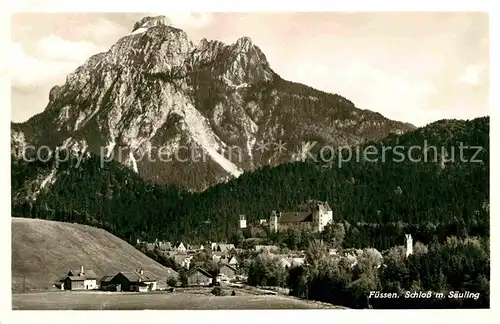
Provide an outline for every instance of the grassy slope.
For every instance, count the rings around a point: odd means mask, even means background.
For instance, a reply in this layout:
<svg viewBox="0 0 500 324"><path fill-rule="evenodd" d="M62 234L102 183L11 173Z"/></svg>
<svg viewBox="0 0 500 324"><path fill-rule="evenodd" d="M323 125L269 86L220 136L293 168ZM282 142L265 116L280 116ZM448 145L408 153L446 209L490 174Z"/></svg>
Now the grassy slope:
<svg viewBox="0 0 500 324"><path fill-rule="evenodd" d="M70 269L79 269L81 264L88 269L93 269L99 277L115 274L119 271L130 271L140 266L147 272L158 278L160 284L165 284L167 277L174 272L149 258L124 241L104 230L84 225L35 219L17 218L12 218L12 290L18 292L23 290L23 280L25 275L25 284L26 290L35 290L49 288Z"/></svg>

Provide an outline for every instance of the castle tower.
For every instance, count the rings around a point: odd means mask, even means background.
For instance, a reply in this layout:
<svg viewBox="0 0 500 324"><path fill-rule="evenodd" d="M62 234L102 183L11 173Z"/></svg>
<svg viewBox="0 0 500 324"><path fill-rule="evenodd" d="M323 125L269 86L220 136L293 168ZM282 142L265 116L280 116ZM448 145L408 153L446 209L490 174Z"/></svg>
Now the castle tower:
<svg viewBox="0 0 500 324"><path fill-rule="evenodd" d="M276 211L272 211L270 218L269 224L270 228L270 232L277 232L278 228L277 229L278 215L277 216Z"/></svg>
<svg viewBox="0 0 500 324"><path fill-rule="evenodd" d="M320 231L320 227L321 219L320 215L321 215L320 209L320 205L318 204L317 204L314 209L313 212L313 222L312 227L313 225L313 231Z"/></svg>
<svg viewBox="0 0 500 324"><path fill-rule="evenodd" d="M411 234L405 234L405 251L406 257L407 257L413 253L413 242Z"/></svg>
<svg viewBox="0 0 500 324"><path fill-rule="evenodd" d="M319 231L323 231L325 226L333 221L333 212L329 206L327 202L323 203L321 203L317 204L313 214L314 228L314 229Z"/></svg>
<svg viewBox="0 0 500 324"><path fill-rule="evenodd" d="M239 225L240 229L243 229L247 227L246 216L244 215L240 215L239 218Z"/></svg>

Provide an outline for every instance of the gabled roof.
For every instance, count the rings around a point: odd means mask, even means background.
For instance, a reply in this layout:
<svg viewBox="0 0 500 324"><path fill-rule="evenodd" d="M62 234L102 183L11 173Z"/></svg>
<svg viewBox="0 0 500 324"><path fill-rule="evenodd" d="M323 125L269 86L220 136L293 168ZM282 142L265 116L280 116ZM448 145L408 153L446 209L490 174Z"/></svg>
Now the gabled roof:
<svg viewBox="0 0 500 324"><path fill-rule="evenodd" d="M86 277L82 276L68 276L65 278L67 278L71 281L83 281L87 279Z"/></svg>
<svg viewBox="0 0 500 324"><path fill-rule="evenodd" d="M67 276L74 276L83 277L86 279L97 279L97 275L96 274L92 269L86 270L84 270L83 275L81 274L80 269L76 270L69 270L67 274Z"/></svg>
<svg viewBox="0 0 500 324"><path fill-rule="evenodd" d="M228 263L231 264L237 264L239 263L238 259L234 256L232 257L231 257Z"/></svg>
<svg viewBox="0 0 500 324"><path fill-rule="evenodd" d="M221 249L219 250L222 252L227 252L235 248L234 244L220 244L217 246L217 250Z"/></svg>
<svg viewBox="0 0 500 324"><path fill-rule="evenodd" d="M226 263L222 263L220 264L219 265L219 270L223 268L223 267L227 267L234 271L237 271L237 269L230 265Z"/></svg>
<svg viewBox="0 0 500 324"><path fill-rule="evenodd" d="M213 278L213 276L205 270L201 268L197 267L189 271L187 275L190 276L197 272L201 273L203 275L208 278Z"/></svg>
<svg viewBox="0 0 500 324"><path fill-rule="evenodd" d="M142 276L140 273L133 271L131 272L120 272L122 275L126 277L129 282L136 282L143 281L141 282L148 281L155 281L157 280L151 277L146 274L142 274Z"/></svg>
<svg viewBox="0 0 500 324"><path fill-rule="evenodd" d="M312 222L313 218L313 213L311 212L289 212L285 213L281 213L278 219L278 223L285 223L304 222Z"/></svg>
<svg viewBox="0 0 500 324"><path fill-rule="evenodd" d="M174 248L178 248L182 245L185 249L187 247L185 246L187 245L183 244L183 242L177 242L174 244Z"/></svg>
<svg viewBox="0 0 500 324"><path fill-rule="evenodd" d="M98 281L103 282L107 282L114 278L114 276L112 275L106 275L108 276L104 276Z"/></svg>

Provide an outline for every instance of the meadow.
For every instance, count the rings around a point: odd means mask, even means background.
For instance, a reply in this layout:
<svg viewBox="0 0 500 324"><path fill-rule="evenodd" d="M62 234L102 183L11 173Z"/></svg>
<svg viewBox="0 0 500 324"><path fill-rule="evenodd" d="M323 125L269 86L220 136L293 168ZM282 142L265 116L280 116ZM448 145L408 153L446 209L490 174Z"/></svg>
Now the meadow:
<svg viewBox="0 0 500 324"><path fill-rule="evenodd" d="M213 296L208 293L196 291L167 293L167 292L142 293L110 292L83 292L61 291L26 293L12 295L12 310L146 310L191 310L244 309L251 310L274 309L338 309L339 307L322 303L307 301L281 295L274 296L270 295L254 295L238 290L235 296Z"/></svg>

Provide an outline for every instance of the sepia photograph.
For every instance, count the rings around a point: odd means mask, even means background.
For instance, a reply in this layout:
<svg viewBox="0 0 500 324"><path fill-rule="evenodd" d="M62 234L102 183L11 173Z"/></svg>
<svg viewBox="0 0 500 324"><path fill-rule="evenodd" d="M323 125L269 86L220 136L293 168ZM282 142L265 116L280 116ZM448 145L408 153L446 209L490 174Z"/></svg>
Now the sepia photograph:
<svg viewBox="0 0 500 324"><path fill-rule="evenodd" d="M168 5L163 12L18 12L10 20L10 216L12 310L260 310L277 309L372 310L419 309L490 309L490 202L489 15L485 12L231 12L168 13Z"/></svg>

